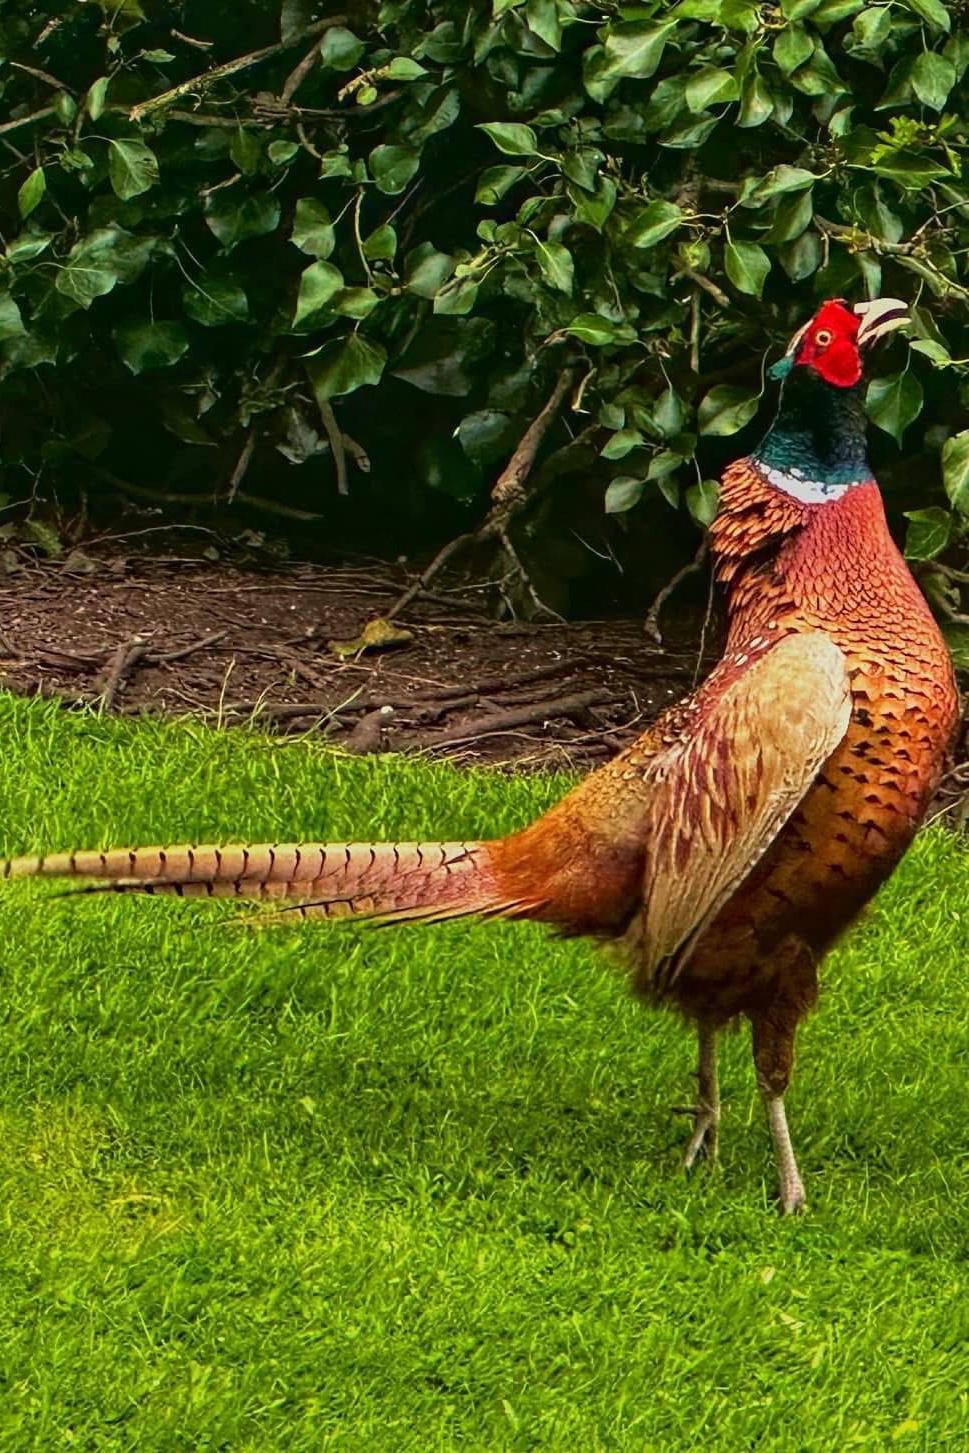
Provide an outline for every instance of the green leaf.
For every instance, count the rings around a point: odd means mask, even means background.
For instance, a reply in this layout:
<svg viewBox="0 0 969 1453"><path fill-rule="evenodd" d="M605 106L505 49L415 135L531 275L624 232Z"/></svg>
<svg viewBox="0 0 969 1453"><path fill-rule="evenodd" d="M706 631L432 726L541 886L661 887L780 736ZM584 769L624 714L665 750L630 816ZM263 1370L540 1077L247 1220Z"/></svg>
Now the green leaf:
<svg viewBox="0 0 969 1453"><path fill-rule="evenodd" d="M764 285L771 268L770 260L764 249L758 244L749 242L729 242L725 249L725 269L730 280L739 291L759 298L762 294Z"/></svg>
<svg viewBox="0 0 969 1453"><path fill-rule="evenodd" d="M175 364L189 349L189 339L185 329L177 322L141 322L128 325L119 325L115 330L114 336L121 358L132 373L139 374L146 370L169 367Z"/></svg>
<svg viewBox="0 0 969 1453"><path fill-rule="evenodd" d="M306 197L297 202L290 240L303 252L318 258L329 258L335 246L335 233L328 210L318 199Z"/></svg>
<svg viewBox="0 0 969 1453"><path fill-rule="evenodd" d="M462 316L472 311L477 298L479 283L472 275L464 275L457 278L452 278L437 291L434 297L433 310L434 314L453 316Z"/></svg>
<svg viewBox="0 0 969 1453"><path fill-rule="evenodd" d="M938 368L948 367L953 362L952 357L947 348L933 339L916 339L911 341L909 345L911 350L925 356Z"/></svg>
<svg viewBox="0 0 969 1453"><path fill-rule="evenodd" d="M591 195L583 189L570 186L567 190L575 211L575 221L592 227L597 231L601 231L614 210L618 193L617 184L609 177L604 176L599 178L595 193Z"/></svg>
<svg viewBox="0 0 969 1453"><path fill-rule="evenodd" d="M392 261L396 253L397 245L397 235L395 229L388 224L383 224L376 229L364 240L363 247L364 256L371 260Z"/></svg>
<svg viewBox="0 0 969 1453"><path fill-rule="evenodd" d="M602 457L611 460L620 460L637 448L642 447L644 440L643 436L639 430L632 428L623 428L613 433L601 451Z"/></svg>
<svg viewBox="0 0 969 1453"><path fill-rule="evenodd" d="M936 506L925 509L905 512L905 518L909 521L905 544L905 557L911 560L921 561L933 559L945 549L952 538L954 523L952 515L941 507Z"/></svg>
<svg viewBox="0 0 969 1453"><path fill-rule="evenodd" d="M814 41L802 25L788 25L776 38L772 52L774 61L785 75L789 75L808 60L814 54L815 46Z"/></svg>
<svg viewBox="0 0 969 1453"><path fill-rule="evenodd" d="M12 264L29 261L42 254L50 245L53 239L51 234L39 233L25 233L13 239L6 249L5 254L6 260Z"/></svg>
<svg viewBox="0 0 969 1453"><path fill-rule="evenodd" d="M727 436L738 432L755 416L759 401L759 395L741 387L729 385L717 385L707 393L699 405L698 416L700 434L704 435Z"/></svg>
<svg viewBox="0 0 969 1453"><path fill-rule="evenodd" d="M692 517L704 527L709 527L716 515L719 502L720 487L716 480L705 479L689 487L685 495L687 507Z"/></svg>
<svg viewBox="0 0 969 1453"><path fill-rule="evenodd" d="M262 142L260 136L253 130L240 126L232 135L229 147L230 158L244 175L252 175L257 171L262 158Z"/></svg>
<svg viewBox="0 0 969 1453"><path fill-rule="evenodd" d="M405 286L408 291L426 299L433 299L444 284L452 275L455 265L454 258L450 255L436 250L431 242L420 244L408 253L405 265Z"/></svg>
<svg viewBox="0 0 969 1453"><path fill-rule="evenodd" d="M942 472L945 491L954 508L963 516L969 515L969 430L965 430L948 438L943 445L942 454Z"/></svg>
<svg viewBox="0 0 969 1453"><path fill-rule="evenodd" d="M0 294L0 342L5 342L12 338L24 336L26 332L18 305L9 293L3 290Z"/></svg>
<svg viewBox="0 0 969 1453"><path fill-rule="evenodd" d="M33 169L18 191L18 208L22 218L27 218L38 206L46 191L46 179L44 170L42 166Z"/></svg>
<svg viewBox="0 0 969 1453"><path fill-rule="evenodd" d="M183 289L183 303L186 313L195 321L207 327L221 326L229 323L245 321L249 315L247 295L241 285L231 277L204 274L198 281L194 281Z"/></svg>
<svg viewBox="0 0 969 1453"><path fill-rule="evenodd" d="M803 168L784 164L775 167L763 177L759 179L746 179L741 195L741 204L748 207L758 206L775 196L794 191L799 191L811 186L817 179L815 175Z"/></svg>
<svg viewBox="0 0 969 1453"><path fill-rule="evenodd" d="M282 0L280 15L280 38L285 46L297 39L309 25L313 11L313 0Z"/></svg>
<svg viewBox="0 0 969 1453"><path fill-rule="evenodd" d="M714 105L735 101L739 96L739 87L736 77L732 72L711 66L706 66L691 75L686 85L685 92L686 101L691 112L698 113Z"/></svg>
<svg viewBox="0 0 969 1453"><path fill-rule="evenodd" d="M803 233L813 220L813 188L805 191L782 196L775 207L772 224L765 241L775 244L793 241Z"/></svg>
<svg viewBox="0 0 969 1453"><path fill-rule="evenodd" d="M875 379L869 383L865 401L868 414L877 427L888 433L900 444L906 427L921 413L923 398L922 386L913 373L906 371Z"/></svg>
<svg viewBox="0 0 969 1453"><path fill-rule="evenodd" d="M427 69L410 57L399 56L393 58L383 73L388 80L409 82L420 79L428 74Z"/></svg>
<svg viewBox="0 0 969 1453"><path fill-rule="evenodd" d="M339 269L327 261L317 261L305 269L301 276L299 290L293 322L295 326L300 326L324 309L336 292L344 286L344 279Z"/></svg>
<svg viewBox="0 0 969 1453"><path fill-rule="evenodd" d="M674 19L657 24L650 21L610 22L603 44L605 56L604 79L613 83L624 77L643 79L651 77L659 65L668 38L677 25Z"/></svg>
<svg viewBox="0 0 969 1453"><path fill-rule="evenodd" d="M657 200L650 203L633 218L625 234L625 239L632 246L638 248L647 248L655 245L678 228L684 220L682 209L674 203L663 200Z"/></svg>
<svg viewBox="0 0 969 1453"><path fill-rule="evenodd" d="M771 116L774 105L773 98L769 87L761 75L755 71L746 80L743 90L740 110L736 123L741 128L753 128L762 124Z"/></svg>
<svg viewBox="0 0 969 1453"><path fill-rule="evenodd" d="M332 26L325 31L320 51L320 62L323 67L340 71L344 71L355 67L363 55L366 48L364 43L350 30L342 26Z"/></svg>
<svg viewBox="0 0 969 1453"><path fill-rule="evenodd" d="M85 107L91 119L96 122L103 113L108 88L111 77L104 75L93 82L86 93Z"/></svg>
<svg viewBox="0 0 969 1453"><path fill-rule="evenodd" d="M561 47L562 35L562 26L555 0L528 0L525 12L529 29L552 50L559 51Z"/></svg>
<svg viewBox="0 0 969 1453"><path fill-rule="evenodd" d="M627 344L633 342L636 337L635 330L627 324L617 324L608 319L593 313L583 313L574 318L565 330L570 335L591 346L603 346L616 343Z"/></svg>
<svg viewBox="0 0 969 1453"><path fill-rule="evenodd" d="M950 16L946 7L940 0L903 0L904 4L917 15L935 29L941 32L948 33L951 26Z"/></svg>
<svg viewBox="0 0 969 1453"><path fill-rule="evenodd" d="M420 153L411 147L389 144L381 144L371 151L368 162L370 171L379 190L387 195L395 195L402 192L418 170L420 165Z"/></svg>
<svg viewBox="0 0 969 1453"><path fill-rule="evenodd" d="M244 195L238 200L233 189L214 193L206 199L205 222L221 244L228 250L245 240L273 232L278 225L280 217L280 204L273 194Z"/></svg>
<svg viewBox="0 0 969 1453"><path fill-rule="evenodd" d="M670 438L681 431L687 416L686 408L682 400L672 387L667 387L658 397L652 409L652 422L664 438Z"/></svg>
<svg viewBox="0 0 969 1453"><path fill-rule="evenodd" d="M122 200L129 200L147 191L159 181L159 171L157 159L150 147L140 140L124 139L114 139L109 142L109 177L115 194Z"/></svg>
<svg viewBox="0 0 969 1453"><path fill-rule="evenodd" d="M536 134L530 126L520 123L495 122L497 123L478 123L476 128L485 132L500 151L510 155L529 155L536 154L538 149Z"/></svg>
<svg viewBox="0 0 969 1453"><path fill-rule="evenodd" d="M487 205L496 205L504 196L526 173L526 167L504 164L486 168L479 176L474 201Z"/></svg>
<svg viewBox="0 0 969 1453"><path fill-rule="evenodd" d="M574 279L573 260L568 250L561 243L538 240L536 244L536 255L540 270L546 282L553 288L568 295L573 292Z"/></svg>
<svg viewBox="0 0 969 1453"><path fill-rule="evenodd" d="M333 312L359 320L368 317L378 303L379 299L375 291L368 287L344 287L334 294L330 302L330 307ZM328 264L316 264L316 266L328 266Z"/></svg>
<svg viewBox="0 0 969 1453"><path fill-rule="evenodd" d="M942 55L926 50L918 55L912 68L910 77L913 90L923 104L937 111L941 111L956 80L956 73L954 65Z"/></svg>
<svg viewBox="0 0 969 1453"><path fill-rule="evenodd" d="M604 508L607 514L623 513L634 507L639 501L645 489L645 480L631 476L618 476L610 482L605 493Z"/></svg>
<svg viewBox="0 0 969 1453"><path fill-rule="evenodd" d="M511 419L506 412L488 409L465 415L453 433L468 458L480 466L486 466L495 462L506 454L512 441Z"/></svg>
<svg viewBox="0 0 969 1453"><path fill-rule="evenodd" d="M365 339L358 333L352 333L345 339L328 343L322 350L307 361L307 370L318 402L322 403L333 397L348 394L363 386L377 384L382 376L386 362L386 353L383 346Z"/></svg>
<svg viewBox="0 0 969 1453"><path fill-rule="evenodd" d="M283 166L293 159L300 151L299 145L294 142L278 140L270 143L267 149L268 158L273 165Z"/></svg>
<svg viewBox="0 0 969 1453"><path fill-rule="evenodd" d="M71 250L64 265L57 273L54 285L57 291L86 310L97 297L110 293L117 283L130 283L140 275L155 245L154 238L138 238L118 227L109 227L95 230L78 241Z"/></svg>

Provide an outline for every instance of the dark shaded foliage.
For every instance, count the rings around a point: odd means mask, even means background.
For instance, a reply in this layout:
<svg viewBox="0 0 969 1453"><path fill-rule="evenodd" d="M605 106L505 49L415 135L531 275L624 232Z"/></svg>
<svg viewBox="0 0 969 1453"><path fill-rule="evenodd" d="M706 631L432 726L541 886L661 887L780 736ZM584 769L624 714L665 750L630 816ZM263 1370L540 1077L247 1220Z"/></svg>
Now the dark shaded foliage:
<svg viewBox="0 0 969 1453"><path fill-rule="evenodd" d="M582 380L535 473L536 505L515 527L538 584L559 605L589 572L614 576L613 557L646 581L664 579L715 506L717 469L754 439L766 416L765 365L821 295L901 294L915 303L914 349L897 340L868 392L879 469L895 513L909 512L908 553L931 560L960 532L969 501L969 433L963 434L969 192L965 178L968 44L959 7L934 1L786 0L778 7L731 0L619 6L566 0L400 0L336 8L309 0L71 0L59 5L8 0L1 19L0 343L4 473L8 498L137 495L181 512L216 498L244 510L258 500L311 515L305 540L426 548L482 519L495 476L569 362Z"/></svg>

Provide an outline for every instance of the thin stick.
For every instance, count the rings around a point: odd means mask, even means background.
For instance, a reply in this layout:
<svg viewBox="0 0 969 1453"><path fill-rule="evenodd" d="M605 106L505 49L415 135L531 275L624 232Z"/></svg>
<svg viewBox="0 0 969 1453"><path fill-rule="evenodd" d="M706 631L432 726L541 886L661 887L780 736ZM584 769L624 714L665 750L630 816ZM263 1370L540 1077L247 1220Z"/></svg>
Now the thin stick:
<svg viewBox="0 0 969 1453"><path fill-rule="evenodd" d="M347 481L346 454L344 439L333 410L328 400L323 400L318 405L320 416L332 450L338 495L347 496L349 492Z"/></svg>
<svg viewBox="0 0 969 1453"><path fill-rule="evenodd" d="M215 67L131 108L129 115L130 121L137 122L146 116L165 109L189 94L204 93L215 83L249 68L292 47L309 37L318 35L330 28L346 24L346 16L333 16L317 22L291 38L251 52Z"/></svg>
<svg viewBox="0 0 969 1453"><path fill-rule="evenodd" d="M110 659L101 696L101 709L107 711L112 707L127 674L144 656L146 652L145 642L139 637L135 637L118 645Z"/></svg>
<svg viewBox="0 0 969 1453"><path fill-rule="evenodd" d="M644 622L644 633L651 637L658 645L662 645L662 634L659 627L659 617L663 606L685 578L700 571L705 561L708 549L708 541L704 535L692 560L675 573L668 583L658 592L651 605Z"/></svg>

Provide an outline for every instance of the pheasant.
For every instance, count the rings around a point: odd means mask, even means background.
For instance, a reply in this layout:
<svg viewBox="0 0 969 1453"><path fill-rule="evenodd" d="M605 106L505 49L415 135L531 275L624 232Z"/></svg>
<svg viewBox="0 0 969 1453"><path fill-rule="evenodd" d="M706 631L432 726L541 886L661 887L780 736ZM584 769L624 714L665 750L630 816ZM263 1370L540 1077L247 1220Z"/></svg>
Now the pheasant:
<svg viewBox="0 0 969 1453"><path fill-rule="evenodd" d="M19 858L2 865L4 876L67 876L104 880L91 890L269 898L307 915L373 917L387 924L472 916L540 920L565 933L610 941L619 949L642 998L676 1007L697 1032L699 1096L684 1161L716 1155L719 1109L717 1034L736 1019L751 1022L754 1065L774 1147L782 1212L798 1212L806 1202L784 1111L798 1023L816 1002L819 962L901 858L916 831L939 780L958 719L952 667L938 627L889 534L879 491L868 465L860 388L863 350L905 320L905 305L885 299L863 304L826 300L772 371L783 380L778 415L757 449L726 468L711 543L716 575L725 592L729 626L724 655L699 690L664 712L638 740L579 784L540 819L504 839L478 842L344 843L151 848Z"/></svg>

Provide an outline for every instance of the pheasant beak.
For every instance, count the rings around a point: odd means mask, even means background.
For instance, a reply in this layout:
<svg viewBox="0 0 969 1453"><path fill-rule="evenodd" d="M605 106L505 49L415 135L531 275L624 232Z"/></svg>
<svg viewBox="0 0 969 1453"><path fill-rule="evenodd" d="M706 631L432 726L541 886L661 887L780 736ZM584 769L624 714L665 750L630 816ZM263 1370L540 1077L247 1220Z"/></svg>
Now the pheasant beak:
<svg viewBox="0 0 969 1453"><path fill-rule="evenodd" d="M867 347L889 333L903 326L910 320L907 305L900 300L891 298L882 298L854 304L853 311L860 321L856 341L859 348Z"/></svg>

